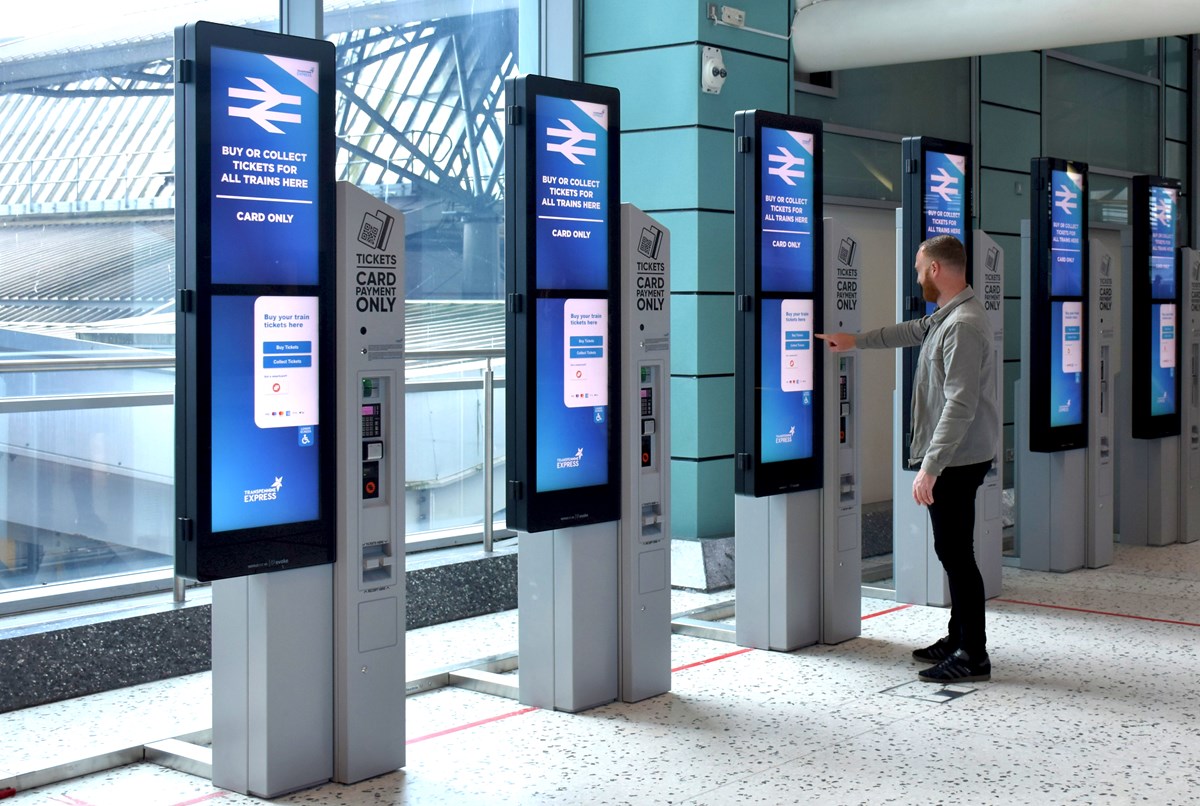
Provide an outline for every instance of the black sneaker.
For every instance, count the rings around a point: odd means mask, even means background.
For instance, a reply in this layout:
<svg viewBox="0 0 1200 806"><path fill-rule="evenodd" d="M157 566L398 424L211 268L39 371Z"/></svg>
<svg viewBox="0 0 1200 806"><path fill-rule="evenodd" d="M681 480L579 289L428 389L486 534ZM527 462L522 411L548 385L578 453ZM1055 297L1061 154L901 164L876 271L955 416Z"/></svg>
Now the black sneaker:
<svg viewBox="0 0 1200 806"><path fill-rule="evenodd" d="M947 658L931 668L919 673L919 679L928 682L947 684L963 682L986 681L990 680L991 663L985 652L979 660L973 660L963 649L959 649Z"/></svg>
<svg viewBox="0 0 1200 806"><path fill-rule="evenodd" d="M949 657L956 648L948 636L940 639L935 643L922 649L917 649L912 652L912 658L918 661L929 664L937 664Z"/></svg>

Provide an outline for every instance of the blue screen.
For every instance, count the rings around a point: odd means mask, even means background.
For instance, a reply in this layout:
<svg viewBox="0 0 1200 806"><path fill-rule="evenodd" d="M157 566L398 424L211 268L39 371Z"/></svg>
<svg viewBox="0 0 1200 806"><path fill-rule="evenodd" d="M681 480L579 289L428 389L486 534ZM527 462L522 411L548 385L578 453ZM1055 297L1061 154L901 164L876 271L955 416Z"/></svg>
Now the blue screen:
<svg viewBox="0 0 1200 806"><path fill-rule="evenodd" d="M1150 251L1151 295L1152 299L1173 299L1175 295L1175 273L1176 221L1178 190L1173 188L1150 186Z"/></svg>
<svg viewBox="0 0 1200 806"><path fill-rule="evenodd" d="M966 214L966 202L964 190L966 185L966 156L941 152L930 151L925 153L925 180L923 200L924 208L924 226L923 241L942 234L954 236L967 248L967 241L965 228ZM926 302L926 314L931 314L937 309L937 303Z"/></svg>
<svg viewBox="0 0 1200 806"><path fill-rule="evenodd" d="M1082 240L1086 234L1083 221L1082 188L1083 177L1081 173L1053 170L1051 185L1051 250L1050 295L1055 296L1082 296L1083 283Z"/></svg>
<svg viewBox="0 0 1200 806"><path fill-rule="evenodd" d="M1151 359L1150 373L1151 385L1151 396L1150 415L1155 416L1175 414L1176 409L1175 378L1175 369L1177 358L1176 321L1176 306L1172 304L1153 304L1152 308Z"/></svg>
<svg viewBox="0 0 1200 806"><path fill-rule="evenodd" d="M318 432L315 297L212 296L212 420L212 531L217 532L316 520L320 517Z"/></svg>
<svg viewBox="0 0 1200 806"><path fill-rule="evenodd" d="M940 235L952 235L966 246L965 227L965 156L931 151L925 154L926 183L924 188L925 240Z"/></svg>
<svg viewBox="0 0 1200 806"><path fill-rule="evenodd" d="M1083 327L1083 303L1079 301L1055 301L1051 304L1050 387L1050 427L1082 424L1082 374L1084 357L1082 337Z"/></svg>
<svg viewBox="0 0 1200 806"><path fill-rule="evenodd" d="M761 290L765 292L812 292L814 288L814 245L812 213L815 164L813 134L765 127L761 131L761 253L760 274Z"/></svg>
<svg viewBox="0 0 1200 806"><path fill-rule="evenodd" d="M608 375L608 301L604 299L567 299L541 298L536 301L537 332L536 361L537 434L536 439L536 492L542 492L602 485L608 482L608 430L609 426Z"/></svg>
<svg viewBox="0 0 1200 806"><path fill-rule="evenodd" d="M318 63L216 47L211 54L211 278L213 283L309 285L318 284L319 158Z"/></svg>
<svg viewBox="0 0 1200 806"><path fill-rule="evenodd" d="M766 463L811 458L813 454L813 434L814 376L812 341L814 304L811 299L768 299L762 300L761 315L761 462Z"/></svg>
<svg viewBox="0 0 1200 806"><path fill-rule="evenodd" d="M539 95L536 103L535 160L536 252L536 286L541 289L603 290L608 288L608 223L609 117L607 105Z"/></svg>

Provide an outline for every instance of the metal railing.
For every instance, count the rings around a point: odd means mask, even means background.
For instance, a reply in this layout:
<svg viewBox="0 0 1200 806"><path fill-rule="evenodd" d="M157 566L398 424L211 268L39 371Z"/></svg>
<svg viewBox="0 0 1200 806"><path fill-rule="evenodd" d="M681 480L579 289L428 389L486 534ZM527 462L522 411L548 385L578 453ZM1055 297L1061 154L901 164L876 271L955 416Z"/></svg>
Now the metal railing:
<svg viewBox="0 0 1200 806"><path fill-rule="evenodd" d="M0 177L10 177L0 183L0 203L8 206L63 203L70 201L80 202L118 200L128 203L138 199L150 199L173 195L173 172L168 170L139 170L132 167L135 161L161 157L163 165L172 166L174 157L172 149L151 149L139 151L38 157L0 162ZM123 171L117 174L96 167L106 160L121 160L124 164Z"/></svg>
<svg viewBox="0 0 1200 806"><path fill-rule="evenodd" d="M405 352L405 361L434 360L472 360L482 358L487 361L482 376L482 385L484 408L483 498L483 546L486 553L493 552L494 534L494 390L495 382L492 360L505 357L504 349L486 350L438 350ZM431 381L414 384L418 386L433 385L446 382Z"/></svg>
<svg viewBox="0 0 1200 806"><path fill-rule="evenodd" d="M443 391L483 388L483 503L482 532L483 548L486 553L493 552L495 535L494 515L495 449L494 443L495 395L496 382L493 361L504 358L504 349L485 350L431 350L406 352L406 362L429 361L485 361L481 379L429 380L406 383L406 390ZM174 404L174 391L160 391L21 396L0 398L0 415L39 412L169 405ZM20 359L0 360L0 375L17 373L150 369L175 370L176 362L172 355L145 355ZM175 602L182 603L185 599L185 582L177 576L173 585Z"/></svg>

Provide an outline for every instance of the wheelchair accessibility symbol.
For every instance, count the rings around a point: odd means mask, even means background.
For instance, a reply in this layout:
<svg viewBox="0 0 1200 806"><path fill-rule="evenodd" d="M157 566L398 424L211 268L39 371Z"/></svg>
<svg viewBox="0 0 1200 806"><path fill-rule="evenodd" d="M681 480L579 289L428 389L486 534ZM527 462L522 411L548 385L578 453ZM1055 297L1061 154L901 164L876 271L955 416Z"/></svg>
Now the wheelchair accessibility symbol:
<svg viewBox="0 0 1200 806"><path fill-rule="evenodd" d="M298 428L298 444L302 447L309 447L315 444L315 435L312 426L302 426Z"/></svg>
<svg viewBox="0 0 1200 806"><path fill-rule="evenodd" d="M605 413L603 408L598 407L594 409L594 423L600 424L605 422Z"/></svg>

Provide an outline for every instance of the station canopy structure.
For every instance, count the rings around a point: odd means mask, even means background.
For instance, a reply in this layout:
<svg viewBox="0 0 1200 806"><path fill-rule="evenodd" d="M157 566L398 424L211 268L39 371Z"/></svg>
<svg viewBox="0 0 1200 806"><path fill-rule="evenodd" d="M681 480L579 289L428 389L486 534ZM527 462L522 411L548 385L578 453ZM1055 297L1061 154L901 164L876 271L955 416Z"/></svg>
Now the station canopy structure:
<svg viewBox="0 0 1200 806"><path fill-rule="evenodd" d="M175 311L173 28L214 10L238 26L275 29L278 4L259 0L162 3L155 9L123 14L120 0L103 3L104 21L88 24L50 19L40 10L41 31L0 39L0 351L11 351L2 334L12 331L141 347L172 349ZM517 0L326 3L325 34L337 47L337 179L350 181L407 214L408 299L412 305L410 349L503 346L502 287L503 81L516 73Z"/></svg>

